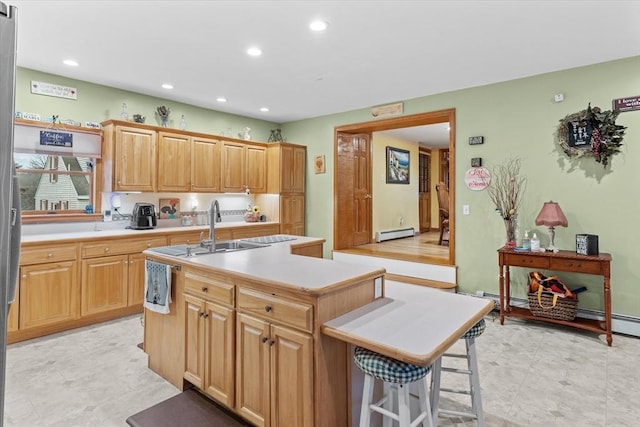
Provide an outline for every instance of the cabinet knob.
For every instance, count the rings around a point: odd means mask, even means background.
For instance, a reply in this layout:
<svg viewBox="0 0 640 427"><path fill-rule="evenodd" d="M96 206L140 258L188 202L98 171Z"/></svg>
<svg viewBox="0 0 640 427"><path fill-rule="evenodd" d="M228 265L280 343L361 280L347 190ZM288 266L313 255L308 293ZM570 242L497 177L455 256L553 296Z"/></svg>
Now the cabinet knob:
<svg viewBox="0 0 640 427"><path fill-rule="evenodd" d="M105 252L109 252L110 248L108 246L106 249L105 247Z"/></svg>
<svg viewBox="0 0 640 427"><path fill-rule="evenodd" d="M268 337L265 336L261 338L262 343L266 343L268 341Z"/></svg>
<svg viewBox="0 0 640 427"><path fill-rule="evenodd" d="M201 291L206 293L207 291L208 293L208 289L207 287L203 287L202 286Z"/></svg>
<svg viewBox="0 0 640 427"><path fill-rule="evenodd" d="M206 313L202 313L202 317L205 319L208 318L208 314Z"/></svg>
<svg viewBox="0 0 640 427"><path fill-rule="evenodd" d="M150 248L151 246L151 244L149 243L147 243L147 248Z"/></svg>
<svg viewBox="0 0 640 427"><path fill-rule="evenodd" d="M53 257L53 253L48 253L48 255L46 255L50 258Z"/></svg>
<svg viewBox="0 0 640 427"><path fill-rule="evenodd" d="M272 307L270 305L266 305L264 308L266 312L268 312L272 311Z"/></svg>
<svg viewBox="0 0 640 427"><path fill-rule="evenodd" d="M272 346L273 346L273 345L275 342L276 341L272 339L270 340L269 341L269 345Z"/></svg>

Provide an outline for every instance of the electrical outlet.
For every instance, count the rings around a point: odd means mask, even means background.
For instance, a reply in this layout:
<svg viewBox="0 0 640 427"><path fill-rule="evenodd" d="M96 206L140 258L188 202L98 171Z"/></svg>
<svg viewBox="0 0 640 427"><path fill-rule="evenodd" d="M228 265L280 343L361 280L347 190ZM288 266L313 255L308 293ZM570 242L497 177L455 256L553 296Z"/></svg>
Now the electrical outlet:
<svg viewBox="0 0 640 427"><path fill-rule="evenodd" d="M463 215L469 215L470 213L470 209L469 205L463 205Z"/></svg>

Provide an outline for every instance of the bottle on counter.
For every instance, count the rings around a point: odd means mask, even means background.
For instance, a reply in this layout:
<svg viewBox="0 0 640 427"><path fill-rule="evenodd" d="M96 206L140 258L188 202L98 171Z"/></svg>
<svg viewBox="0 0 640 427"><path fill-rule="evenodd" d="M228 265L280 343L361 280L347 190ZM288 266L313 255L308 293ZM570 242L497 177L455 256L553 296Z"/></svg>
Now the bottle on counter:
<svg viewBox="0 0 640 427"><path fill-rule="evenodd" d="M527 230L526 229L525 234L522 242L522 246L525 251L527 251L531 250L531 240L529 236L529 231Z"/></svg>
<svg viewBox="0 0 640 427"><path fill-rule="evenodd" d="M530 250L534 252L540 251L540 241L535 232L534 232L530 242Z"/></svg>

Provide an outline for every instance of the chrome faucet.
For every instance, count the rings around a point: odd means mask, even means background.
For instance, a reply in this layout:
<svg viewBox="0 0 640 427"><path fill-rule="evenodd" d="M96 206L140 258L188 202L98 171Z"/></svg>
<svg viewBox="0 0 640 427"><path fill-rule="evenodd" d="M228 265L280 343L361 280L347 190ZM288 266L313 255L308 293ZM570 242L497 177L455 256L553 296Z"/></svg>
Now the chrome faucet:
<svg viewBox="0 0 640 427"><path fill-rule="evenodd" d="M215 222L221 222L221 218L220 209L219 203L217 199L214 199L211 204L210 211L210 221L209 240L210 244L209 248L209 252L215 252Z"/></svg>

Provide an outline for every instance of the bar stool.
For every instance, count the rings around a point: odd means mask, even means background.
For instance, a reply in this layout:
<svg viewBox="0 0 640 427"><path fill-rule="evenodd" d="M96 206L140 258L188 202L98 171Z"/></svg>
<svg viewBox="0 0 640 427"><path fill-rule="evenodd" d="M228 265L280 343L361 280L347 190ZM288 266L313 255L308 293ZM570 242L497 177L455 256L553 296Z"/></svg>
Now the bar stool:
<svg viewBox="0 0 640 427"><path fill-rule="evenodd" d="M433 427L433 417L430 404L426 377L432 366L420 366L400 361L360 347L356 347L354 357L355 364L362 370L365 375L360 421L360 427L369 427L371 418L371 412L375 411L383 415L384 425L389 426L392 420L398 421L400 427L414 427L421 423L425 427ZM417 383L419 397L420 413L415 419L411 420L409 396L409 385L415 382ZM383 380L384 395L378 402L372 403L375 379ZM392 389L396 387L398 412L393 412L393 403Z"/></svg>
<svg viewBox="0 0 640 427"><path fill-rule="evenodd" d="M483 318L471 328L461 339L465 339L466 354L454 354L446 353L434 363L433 371L431 381L431 405L433 409L434 426L437 422L439 413L476 419L478 427L484 427L483 409L481 400L479 376L475 343L475 338L481 335L486 330L486 324ZM465 412L443 409L439 408L439 392L448 392L469 395L471 396L472 412ZM469 390L458 390L440 387L441 375L442 371L467 375L469 378ZM442 357L462 358L467 360L467 369L461 369L442 367Z"/></svg>

